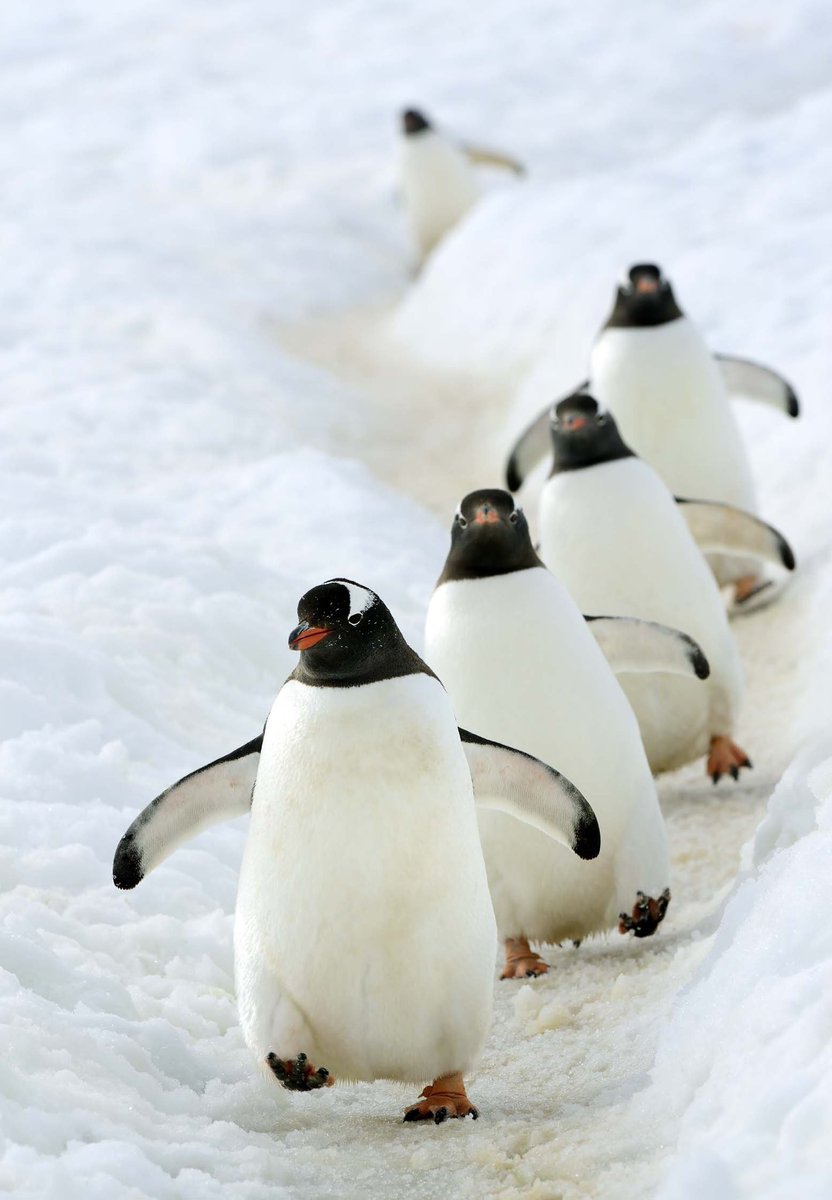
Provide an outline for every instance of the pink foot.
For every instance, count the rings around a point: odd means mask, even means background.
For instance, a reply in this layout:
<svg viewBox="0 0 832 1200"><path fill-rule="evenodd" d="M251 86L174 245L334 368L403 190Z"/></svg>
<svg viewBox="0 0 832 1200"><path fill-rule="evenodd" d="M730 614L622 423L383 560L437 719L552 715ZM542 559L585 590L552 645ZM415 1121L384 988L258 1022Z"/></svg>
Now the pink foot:
<svg viewBox="0 0 832 1200"><path fill-rule="evenodd" d="M505 964L500 980L534 977L546 974L550 967L539 955L532 951L527 940L523 938L506 938L505 943Z"/></svg>
<svg viewBox="0 0 832 1200"><path fill-rule="evenodd" d="M728 774L736 781L741 768L751 768L752 764L746 753L729 738L725 736L716 736L711 738L707 767L707 772L715 785L723 775Z"/></svg>

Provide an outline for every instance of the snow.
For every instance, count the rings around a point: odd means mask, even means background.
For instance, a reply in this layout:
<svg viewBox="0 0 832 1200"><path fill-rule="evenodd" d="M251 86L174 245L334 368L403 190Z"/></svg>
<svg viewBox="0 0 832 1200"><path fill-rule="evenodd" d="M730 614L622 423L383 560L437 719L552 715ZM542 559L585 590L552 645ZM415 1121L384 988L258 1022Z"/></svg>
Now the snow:
<svg viewBox="0 0 832 1200"><path fill-rule="evenodd" d="M3 9L0 355L0 647L4 668L0 685L0 1190L31 1198L413 1196L759 1198L829 1195L832 1132L829 895L832 782L828 436L832 290L830 14L821 0L687 5L561 5L321 3L301 15L287 4L69 0ZM427 1130L397 1124L409 1092L381 1083L292 1098L263 1081L241 1042L232 988L231 923L245 821L208 831L128 895L109 879L114 846L137 810L177 776L254 735L293 659L285 644L300 593L320 580L345 575L379 591L417 647L429 594L445 553L447 523L463 491L496 482L510 434L543 403L585 375L587 349L623 265L645 256L660 260L713 346L769 361L793 380L805 405L800 422L741 404L764 512L795 544L800 571L778 605L735 624L749 679L740 737L756 768L740 785L708 789L699 764L660 782L674 856L674 901L662 932L647 945L612 938L556 952L551 976L520 988L498 987L494 1031L471 1088L482 1120ZM529 163L529 180L493 190L445 242L418 281L395 200L393 114L416 102L468 139L499 144Z"/></svg>
<svg viewBox="0 0 832 1200"><path fill-rule="evenodd" d="M745 1195L825 1197L829 1192L828 1136L832 1093L832 932L827 922L810 919L832 902L829 865L832 848L832 741L805 748L776 789L754 843L754 870L740 880L727 906L708 956L677 1000L671 1020L659 1040L651 1090L682 1115L677 1157L658 1195L668 1199L706 1193L720 1200Z"/></svg>

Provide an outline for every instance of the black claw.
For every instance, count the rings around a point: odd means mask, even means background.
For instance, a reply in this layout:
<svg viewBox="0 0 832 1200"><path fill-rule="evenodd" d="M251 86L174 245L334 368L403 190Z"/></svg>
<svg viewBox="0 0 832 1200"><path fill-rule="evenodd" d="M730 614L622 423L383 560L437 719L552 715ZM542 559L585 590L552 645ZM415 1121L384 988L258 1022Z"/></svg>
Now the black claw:
<svg viewBox="0 0 832 1200"><path fill-rule="evenodd" d="M714 772L711 776L713 784L717 785L721 777L721 772Z"/></svg>
<svg viewBox="0 0 832 1200"><path fill-rule="evenodd" d="M281 1085L288 1090L297 1091L313 1091L325 1086L330 1073L327 1068L318 1068L314 1073L310 1072L307 1055L301 1052L295 1059L284 1062L274 1052L270 1052L266 1058L267 1064Z"/></svg>
<svg viewBox="0 0 832 1200"><path fill-rule="evenodd" d="M572 944L575 949L578 949L582 943L582 939L572 939Z"/></svg>
<svg viewBox="0 0 832 1200"><path fill-rule="evenodd" d="M438 1125L444 1122L448 1117L448 1112L447 1108L443 1106L437 1110L434 1115L434 1123Z"/></svg>
<svg viewBox="0 0 832 1200"><path fill-rule="evenodd" d="M471 1115L473 1120L477 1120L479 1117L479 1112L476 1107L472 1106L471 1111Z"/></svg>
<svg viewBox="0 0 832 1200"><path fill-rule="evenodd" d="M280 1083L284 1086L288 1085L289 1075L282 1061L278 1059L274 1053L270 1053L267 1059L268 1065Z"/></svg>
<svg viewBox="0 0 832 1200"><path fill-rule="evenodd" d="M666 888L657 899L653 900L641 893L637 893L638 898L632 916L626 913L620 913L619 924L619 931L623 934L632 932L636 938L644 938L652 935L664 918L671 899L670 889Z"/></svg>
<svg viewBox="0 0 832 1200"><path fill-rule="evenodd" d="M745 763L743 765L748 769L753 769L753 764L750 759L746 759Z"/></svg>
<svg viewBox="0 0 832 1200"><path fill-rule="evenodd" d="M301 1052L295 1060L291 1072L291 1079L293 1086L299 1090L303 1089L307 1084L307 1056Z"/></svg>
<svg viewBox="0 0 832 1200"><path fill-rule="evenodd" d="M406 1111L403 1118L403 1122L411 1122L415 1121L419 1119L419 1114L417 1109L412 1109Z"/></svg>
<svg viewBox="0 0 832 1200"><path fill-rule="evenodd" d="M730 774L733 780L736 781L739 779L739 767L736 765L732 765L730 769Z"/></svg>

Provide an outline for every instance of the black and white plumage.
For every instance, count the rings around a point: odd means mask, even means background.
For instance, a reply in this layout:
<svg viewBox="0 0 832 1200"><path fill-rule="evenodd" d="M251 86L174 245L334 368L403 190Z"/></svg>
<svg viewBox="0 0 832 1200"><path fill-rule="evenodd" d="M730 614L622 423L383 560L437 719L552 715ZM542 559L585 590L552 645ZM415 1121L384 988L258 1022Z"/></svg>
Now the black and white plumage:
<svg viewBox="0 0 832 1200"><path fill-rule="evenodd" d="M479 810L478 817L500 936L550 942L582 937L617 926L621 909L630 910L640 890L658 897L668 885L670 867L663 820L635 717L603 652L604 630L611 654L626 671L642 658L651 670L683 670L695 680L691 641L673 631L636 621L586 620L560 582L543 565L532 547L524 514L505 491L486 489L465 496L453 521L451 549L429 605L426 624L426 657L446 683L459 719L483 736L511 743L544 760L568 765L567 772L593 806L603 834L599 856L583 863L527 824L509 820L503 813Z"/></svg>
<svg viewBox="0 0 832 1200"><path fill-rule="evenodd" d="M790 383L766 366L730 356L711 352L694 324L679 307L669 282L655 264L635 264L617 289L612 311L597 338L590 355L590 378L573 391L587 390L612 414L627 445L654 468L674 494L725 503L756 514L757 502L750 464L729 399L730 393L772 404L791 416L798 416L799 403ZM549 420L546 411L533 420L516 442L505 468L510 489L517 491L534 466L549 454ZM711 561L720 582L730 582L749 572L749 562L722 556Z"/></svg>
<svg viewBox="0 0 832 1200"><path fill-rule="evenodd" d="M530 822L587 859L598 854L600 835L592 808L569 780L527 755L459 731L448 696L436 676L405 642L389 610L372 590L347 579L325 582L302 596L290 644L302 652L299 664L273 703L262 737L167 789L133 824L116 852L114 879L118 887L133 887L177 844L209 823L252 808L235 920L235 975L241 1025L246 1042L267 1074L301 1054L345 1080L385 1078L419 1082L468 1070L476 1060L490 1024L496 932L476 822L476 800Z"/></svg>

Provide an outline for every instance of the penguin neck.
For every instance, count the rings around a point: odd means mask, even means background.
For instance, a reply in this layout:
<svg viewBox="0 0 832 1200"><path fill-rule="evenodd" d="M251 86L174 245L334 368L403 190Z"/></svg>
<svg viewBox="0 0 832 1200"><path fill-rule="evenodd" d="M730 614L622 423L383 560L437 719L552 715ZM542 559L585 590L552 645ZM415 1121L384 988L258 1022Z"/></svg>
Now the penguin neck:
<svg viewBox="0 0 832 1200"><path fill-rule="evenodd" d="M345 663L338 668L312 661L304 661L310 652L303 652L297 665L288 678L312 687L352 688L410 675L424 674L436 678L435 674L402 637L401 640L381 654L375 654L369 659L356 664Z"/></svg>
<svg viewBox="0 0 832 1200"><path fill-rule="evenodd" d="M582 469L636 456L623 440L616 425L609 425L589 439L580 439L573 436L566 436L552 428L551 432L554 455L549 477L564 472Z"/></svg>
<svg viewBox="0 0 832 1200"><path fill-rule="evenodd" d="M451 548L436 586L449 582L478 579L504 575L533 568L542 568L544 564L535 551L529 539L513 553L495 553L494 548L456 545Z"/></svg>
<svg viewBox="0 0 832 1200"><path fill-rule="evenodd" d="M682 318L684 314L678 305L669 283L658 295L650 294L644 296L634 295L619 288L610 314L603 328L648 328L663 325Z"/></svg>

